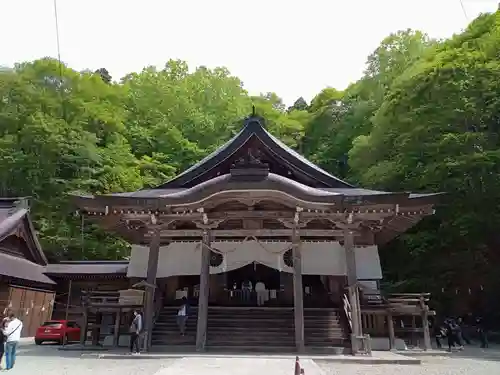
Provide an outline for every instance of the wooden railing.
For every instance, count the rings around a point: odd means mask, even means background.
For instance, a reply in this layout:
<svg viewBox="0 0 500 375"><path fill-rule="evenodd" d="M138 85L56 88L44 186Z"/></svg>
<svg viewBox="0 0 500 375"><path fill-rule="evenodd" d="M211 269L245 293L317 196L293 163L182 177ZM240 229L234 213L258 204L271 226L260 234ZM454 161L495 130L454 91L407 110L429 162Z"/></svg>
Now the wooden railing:
<svg viewBox="0 0 500 375"><path fill-rule="evenodd" d="M395 335L406 340L409 345L420 346L423 341L423 349L430 349L430 337L428 319L428 315L433 315L436 313L430 310L427 304L430 298L430 293L408 294L391 294L380 298L382 303L372 304L368 303L366 299L363 300L362 314L361 320L364 333L370 334L372 336L389 336L392 348L394 345ZM402 323L406 320L405 324Z"/></svg>
<svg viewBox="0 0 500 375"><path fill-rule="evenodd" d="M352 311L351 307L347 294L343 294L342 299L343 308L346 320L347 320L350 331L351 333L352 331Z"/></svg>

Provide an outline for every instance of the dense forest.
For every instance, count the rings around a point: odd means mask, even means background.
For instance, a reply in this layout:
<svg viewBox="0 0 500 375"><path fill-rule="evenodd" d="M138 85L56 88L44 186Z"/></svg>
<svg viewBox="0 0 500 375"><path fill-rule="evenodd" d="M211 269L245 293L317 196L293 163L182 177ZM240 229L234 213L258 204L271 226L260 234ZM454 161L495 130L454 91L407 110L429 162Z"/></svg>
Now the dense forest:
<svg viewBox="0 0 500 375"><path fill-rule="evenodd" d="M343 91L326 87L309 104L301 97L288 109L275 93L250 97L240 80L224 68L190 70L184 61L168 61L163 69L149 67L138 73L132 73L115 82L105 68L94 71L78 72L49 57L0 70L0 196L33 196L33 215L44 249L52 259L119 259L127 255L128 245L75 215L68 198L68 192L103 193L129 191L156 185L174 176L225 142L241 128L241 119L247 116L254 104L258 114L266 118L269 131L333 174L363 187L395 191L448 192L435 215L380 249L387 287L432 292L439 302L449 307L458 300L468 308L488 301L490 308L498 311L495 295L500 283L496 274L500 261L500 57L500 13L481 15L463 32L445 40L432 40L419 31L407 30L389 35L367 59L364 76Z"/></svg>

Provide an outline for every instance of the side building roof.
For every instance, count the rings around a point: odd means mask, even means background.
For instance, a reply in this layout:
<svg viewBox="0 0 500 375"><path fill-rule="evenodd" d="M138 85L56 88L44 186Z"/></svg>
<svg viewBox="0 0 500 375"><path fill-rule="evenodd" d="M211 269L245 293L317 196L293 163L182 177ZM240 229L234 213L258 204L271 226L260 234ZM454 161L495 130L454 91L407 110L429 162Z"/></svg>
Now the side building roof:
<svg viewBox="0 0 500 375"><path fill-rule="evenodd" d="M29 204L27 198L23 197L21 198L0 198L0 275L9 279L20 280L24 280L49 285L55 284L51 279L44 274L45 268L47 264L47 259L42 249L29 214ZM14 250L11 242L12 240L19 248Z"/></svg>

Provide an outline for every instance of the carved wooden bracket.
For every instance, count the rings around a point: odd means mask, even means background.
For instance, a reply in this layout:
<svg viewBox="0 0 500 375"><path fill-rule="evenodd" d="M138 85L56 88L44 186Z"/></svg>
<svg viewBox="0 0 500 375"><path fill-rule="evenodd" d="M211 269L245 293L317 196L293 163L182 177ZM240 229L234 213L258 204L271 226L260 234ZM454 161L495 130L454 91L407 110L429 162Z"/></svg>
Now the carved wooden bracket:
<svg viewBox="0 0 500 375"><path fill-rule="evenodd" d="M283 224L286 228L292 229L301 228L305 228L311 220L303 219L299 220L298 223L295 219L281 218L277 218L277 220Z"/></svg>
<svg viewBox="0 0 500 375"><path fill-rule="evenodd" d="M193 220L193 222L197 227L198 228L206 230L212 229L216 229L225 219L209 219L207 220Z"/></svg>

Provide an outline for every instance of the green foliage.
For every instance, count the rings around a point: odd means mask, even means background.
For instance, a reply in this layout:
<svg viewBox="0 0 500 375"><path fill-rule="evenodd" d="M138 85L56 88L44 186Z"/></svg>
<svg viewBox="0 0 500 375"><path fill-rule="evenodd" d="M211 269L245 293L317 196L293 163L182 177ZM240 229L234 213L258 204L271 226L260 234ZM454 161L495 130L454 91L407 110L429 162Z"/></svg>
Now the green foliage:
<svg viewBox="0 0 500 375"><path fill-rule="evenodd" d="M122 258L128 254L128 244L102 231L99 227L74 216L74 209L70 204L68 194L75 191L86 193L105 193L129 191L156 186L170 179L212 151L241 129L241 120L251 112L252 102L256 105L259 112L269 119L269 128L292 145L297 145L303 134L303 123L308 115L306 111L294 110L287 114L281 99L274 94L253 98L246 93L240 80L223 68L209 69L201 67L190 73L185 61L169 61L161 71L150 67L139 73L128 74L120 83L113 83L108 71L103 68L93 72L77 72L51 59L47 58L17 65L14 70L0 70L0 196L33 196L33 216L45 251L53 258L76 259L108 259Z"/></svg>
<svg viewBox="0 0 500 375"><path fill-rule="evenodd" d="M76 190L91 193L119 192L154 186L168 180L212 151L239 131L242 119L255 107L257 114L266 118L269 131L333 174L364 187L396 191L447 191L435 216L425 220L416 228L380 249L386 280L392 288L439 293L443 289L478 290L480 286L492 291L500 285L495 273L499 263L500 191L500 59L500 17L497 13L478 17L463 33L442 41L433 41L419 31L407 30L388 35L368 58L364 75L343 91L326 87L309 104L301 97L289 108L273 93L250 97L239 80L223 68L209 69L202 66L191 72L184 61L169 61L162 70L150 67L114 83L107 69L79 73L50 59L19 64L13 69L0 69L0 195L10 196L29 195L34 198L34 216L45 250L58 258L120 258L127 254L128 245L73 215L67 194Z"/></svg>
<svg viewBox="0 0 500 375"><path fill-rule="evenodd" d="M499 14L480 16L464 33L432 46L392 79L383 99L371 118L372 128L355 139L348 156L353 177L363 185L391 190L443 191L448 193L443 206L439 208L437 218L427 221L416 230L402 236L389 247L391 254L398 253L400 257L384 257L393 280L405 279L420 288L425 287L434 292L444 288L479 291L481 285L493 290L498 284L494 265L498 265L498 253L500 216L498 210L500 199L500 149L499 136L500 90L498 50L500 46Z"/></svg>

